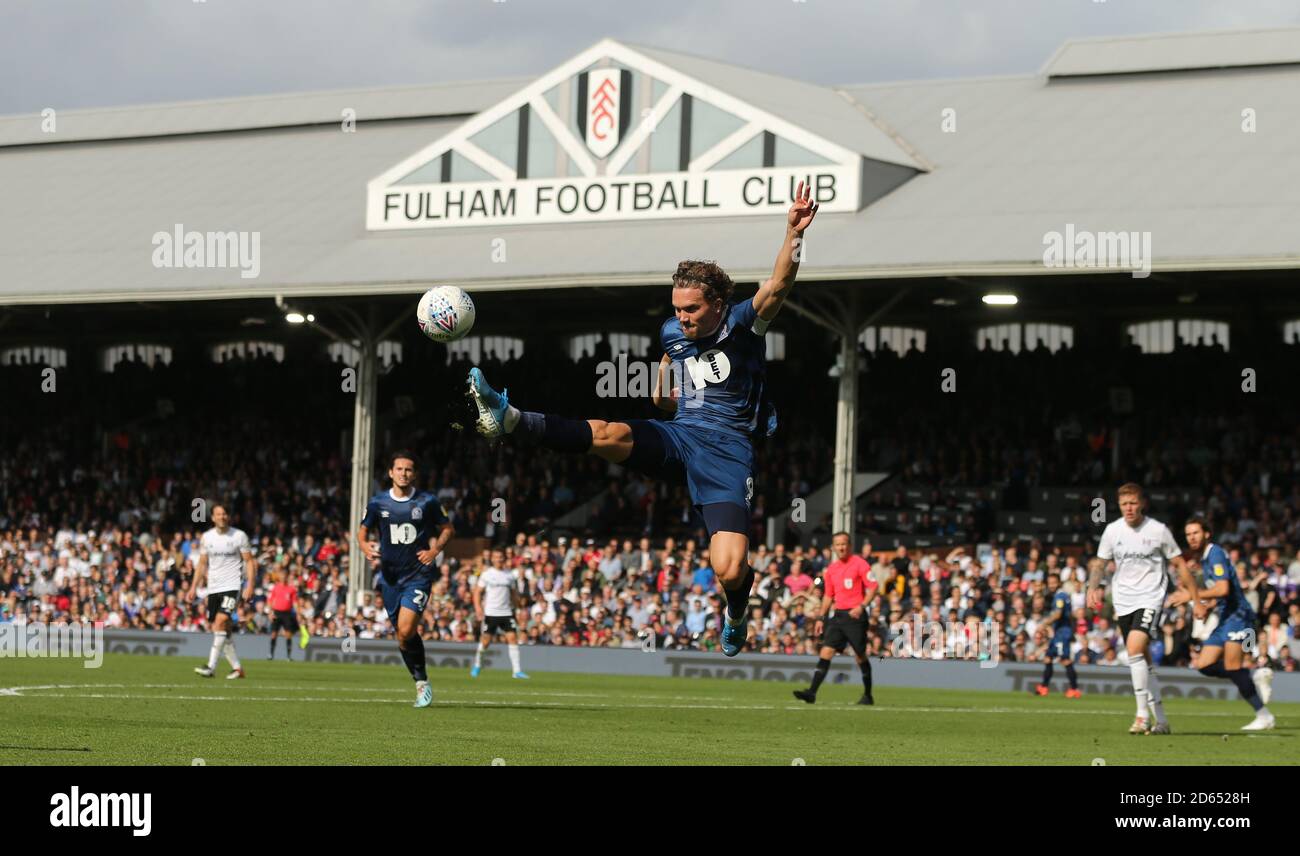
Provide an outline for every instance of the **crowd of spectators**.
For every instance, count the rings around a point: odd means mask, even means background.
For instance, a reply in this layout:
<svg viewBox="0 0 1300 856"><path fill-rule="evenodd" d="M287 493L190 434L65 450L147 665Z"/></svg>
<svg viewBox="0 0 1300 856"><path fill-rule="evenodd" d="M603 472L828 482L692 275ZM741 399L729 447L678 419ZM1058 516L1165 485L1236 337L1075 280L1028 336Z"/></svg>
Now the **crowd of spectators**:
<svg viewBox="0 0 1300 856"><path fill-rule="evenodd" d="M1087 554L1011 546L974 555L959 547L944 555L875 550L864 542L860 552L870 563L880 591L870 606L869 642L873 655L1041 661L1052 632L1045 622L1054 575L1073 597L1076 629L1072 655L1082 663L1115 664L1122 648L1110 608L1095 616L1084 609L1084 589L1089 561ZM521 533L505 549L507 568L515 574L523 600L516 617L526 644L716 650L722 605L706 550L693 540L595 541L561 538L554 542ZM0 621L97 621L110 628L205 631L200 599L185 601L197 557L198 528L160 539L138 529L113 527L100 532L0 530ZM244 632L267 633L271 616L267 602L272 571L282 571L299 593L296 609L313 636L385 638L394 630L376 592L365 591L350 612L344 567L348 546L330 537L253 538L259 574L253 599L240 604L237 624ZM831 560L830 549L759 545L750 556L758 574L751 598L751 651L814 655L818 642L810 633L822 606L821 573ZM1249 600L1261 618L1260 649L1280 670L1294 671L1300 623L1300 552L1228 549ZM486 553L461 560L443 558L421 633L430 640L472 641L477 633L470 589L488 561ZM1187 666L1195 643L1187 607L1169 611L1152 651L1155 662Z"/></svg>
<svg viewBox="0 0 1300 856"><path fill-rule="evenodd" d="M1154 488L1187 484L1201 490L1216 540L1229 548L1264 624L1259 631L1269 656L1289 669L1300 579L1300 420L1275 391L1255 405L1187 397L1166 378L1194 364L1208 378L1225 372L1225 352L1210 346L1157 357L1118 351L1109 370L1078 350L950 353L943 350L863 354L860 469L877 468L942 495L970 485L989 487L989 498L955 520L919 507L907 533L964 534L967 546L994 541L992 552L896 550L888 534L859 526L879 544L872 565L885 594L872 606L872 650L891 657L915 642L899 627L942 622L950 654L962 636L1001 621L1001 658L1031 661L1041 656L1043 575L1059 569L1082 607L1082 575L1093 544L997 543L991 525L995 511L1020 508L1032 486L1138 483ZM203 630L197 604L182 602L201 525L194 523L196 499L222 499L256 546L263 593L270 570L286 571L313 634L385 637L392 630L373 592L361 592L355 613L346 609L351 395L339 381L344 364L291 351L287 357L210 362L203 353L178 351L169 365L123 364L105 375L64 372L58 393L32 396L34 366L4 367L0 385L12 410L0 430L0 621L90 619L121 627ZM465 428L462 389L468 359L417 359L414 351L384 371L380 384L380 444L416 447L425 484L451 509L458 537L505 545L527 601L519 624L533 644L716 648L719 599L685 488L635 476L592 456L561 456L507 442L490 446ZM765 518L829 480L834 379L825 378L832 350L792 347L769 371L783 425L776 441L759 443L752 539L757 570L753 650L808 654L818 574L829 559L829 521L816 521L794 540L766 548ZM608 348L574 361L545 341L529 344L528 359L482 361L486 371L522 406L607 419L655 415L648 401L600 398L591 381ZM430 639L469 639L475 634L469 587L483 557L444 563L423 629ZM1112 616L1080 614L1075 653L1086 663L1115 658ZM1190 643L1187 617L1172 613L1156 646L1162 660L1186 662ZM923 381L957 356L971 396L944 400ZM241 608L241 627L265 630L268 616L260 594ZM1119 377L1141 406L1128 408L1108 392ZM557 529L557 518L589 504L585 523ZM1095 536L1101 527L1083 519L1079 531ZM1262 378L1274 365L1261 357Z"/></svg>

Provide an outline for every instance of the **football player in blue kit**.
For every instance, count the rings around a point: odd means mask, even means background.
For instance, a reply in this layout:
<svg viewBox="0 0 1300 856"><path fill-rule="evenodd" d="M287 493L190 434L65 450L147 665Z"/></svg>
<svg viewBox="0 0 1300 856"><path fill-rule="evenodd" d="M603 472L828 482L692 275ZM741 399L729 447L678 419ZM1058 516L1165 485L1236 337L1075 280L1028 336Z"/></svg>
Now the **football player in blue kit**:
<svg viewBox="0 0 1300 856"><path fill-rule="evenodd" d="M416 468L414 455L406 450L391 454L388 474L393 486L370 498L355 536L366 556L380 571L375 582L381 590L384 606L395 627L397 642L404 662L416 684L417 699L414 707L429 707L434 696L428 683L423 642L419 632L420 623L436 575L435 560L455 530L435 494L415 491ZM371 541L371 533L377 533L378 541Z"/></svg>
<svg viewBox="0 0 1300 856"><path fill-rule="evenodd" d="M769 436L775 429L775 412L765 396L765 332L791 291L802 256L803 235L819 208L810 189L800 182L787 215L785 236L772 273L753 297L732 303L733 281L713 262L683 261L673 275L672 303L675 314L660 327L663 355L653 403L674 414L671 421L641 420L610 422L520 411L508 403L506 391L495 392L477 367L470 370L468 394L477 409L476 430L490 439L510 434L558 451L593 454L655 477L685 477L693 504L708 530L710 561L727 601L720 642L725 656L737 656L746 642L753 569L748 566L748 536L753 489L754 455L751 437L760 431ZM665 376L680 378L680 386L663 395Z"/></svg>
<svg viewBox="0 0 1300 856"><path fill-rule="evenodd" d="M1060 662L1065 668L1070 687L1064 695L1068 698L1080 698L1077 675L1071 656L1071 646L1073 639L1072 598L1070 592L1060 587L1059 574L1053 573L1048 575L1048 593L1050 597L1050 612L1046 620L1053 630L1053 635L1047 649L1043 679L1034 690L1038 695L1045 696L1049 694L1054 662Z"/></svg>
<svg viewBox="0 0 1300 856"><path fill-rule="evenodd" d="M1205 640L1195 665L1203 675L1230 680L1237 687L1242 697L1256 711L1255 719L1241 729L1247 731L1269 730L1275 727L1275 718L1265 705L1256 683L1243 665L1243 651L1254 647L1256 615L1245 597L1236 572L1223 548L1211 541L1209 527L1203 519L1194 517L1185 524L1185 534L1192 560L1200 563L1204 589L1199 586L1189 570L1181 574L1182 588L1168 596L1167 605L1173 607L1193 600L1196 617L1203 618L1208 610L1214 610L1218 624ZM1214 606L1202 605L1201 600L1216 599Z"/></svg>

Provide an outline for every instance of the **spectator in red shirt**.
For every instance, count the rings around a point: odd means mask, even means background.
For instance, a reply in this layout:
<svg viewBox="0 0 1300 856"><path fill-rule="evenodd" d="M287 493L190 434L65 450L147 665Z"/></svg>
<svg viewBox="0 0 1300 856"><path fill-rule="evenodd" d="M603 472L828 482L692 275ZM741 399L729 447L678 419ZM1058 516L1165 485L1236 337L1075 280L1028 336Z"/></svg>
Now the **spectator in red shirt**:
<svg viewBox="0 0 1300 856"><path fill-rule="evenodd" d="M878 585L870 574L870 566L861 556L852 555L851 540L847 533L841 531L833 536L832 549L836 557L823 574L824 592L820 613L823 617L834 604L835 612L828 621L818 620L813 635L823 635L818 662L811 685L807 690L795 690L793 696L810 704L815 703L817 691L827 674L833 656L843 651L846 645L852 647L861 672L864 692L857 704L872 705L872 676L866 640L867 615L870 603L878 593Z"/></svg>

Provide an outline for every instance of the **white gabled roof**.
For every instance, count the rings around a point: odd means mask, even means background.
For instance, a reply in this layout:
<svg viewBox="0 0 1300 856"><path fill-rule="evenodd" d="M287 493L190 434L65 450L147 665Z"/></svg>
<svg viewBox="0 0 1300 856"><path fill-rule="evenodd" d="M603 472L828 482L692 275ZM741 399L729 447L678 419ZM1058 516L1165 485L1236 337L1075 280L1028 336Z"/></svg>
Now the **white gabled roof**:
<svg viewBox="0 0 1300 856"><path fill-rule="evenodd" d="M794 118L799 126L862 156L923 171L928 168L884 129L832 88L684 54L638 45L628 45L630 49L775 116Z"/></svg>
<svg viewBox="0 0 1300 856"><path fill-rule="evenodd" d="M1062 45L1043 67L1042 73L1050 77L1117 74L1290 64L1300 63L1300 27L1259 30L1185 33L1071 40Z"/></svg>
<svg viewBox="0 0 1300 856"><path fill-rule="evenodd" d="M579 229L557 224L378 233L366 231L366 182L528 85L511 81L373 92L360 98L356 133L338 131L333 97L307 96L301 116L263 99L184 106L188 119L171 122L168 108L59 114L59 136L40 145L18 142L10 128L38 124L39 117L0 118L0 188L0 304L420 291L433 282L455 282L471 290L662 283L682 257L716 258L741 283L770 274L782 225L765 217L592 223ZM819 216L800 277L807 281L934 275L1042 275L1043 234L1072 222L1078 230L1150 230L1156 271L1300 268L1300 110L1300 63L1181 74L1092 74L1052 81L1039 76L843 86L861 111L837 91L707 61L623 45L700 82L836 145L882 157L890 155L876 133L887 127L934 165L856 212ZM261 276L243 280L237 270L159 270L150 264L151 236L178 223L196 230L259 230L263 236ZM90 139L103 139L117 122L122 140L66 144L81 121ZM508 262L489 263L491 241L508 238ZM1234 34L1207 34L1228 44L1208 55L1240 54ZM854 120L822 96L834 98L863 117L856 146ZM941 120L950 109L957 123L950 134ZM1255 130L1242 127L1249 108Z"/></svg>

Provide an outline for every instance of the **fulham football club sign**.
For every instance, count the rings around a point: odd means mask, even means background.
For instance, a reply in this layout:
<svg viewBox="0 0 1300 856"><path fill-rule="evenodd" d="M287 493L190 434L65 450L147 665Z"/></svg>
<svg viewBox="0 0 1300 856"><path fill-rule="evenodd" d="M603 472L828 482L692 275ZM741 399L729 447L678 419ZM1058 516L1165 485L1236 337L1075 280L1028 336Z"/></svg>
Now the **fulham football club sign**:
<svg viewBox="0 0 1300 856"><path fill-rule="evenodd" d="M771 79L727 81L736 91L690 76L652 54L606 39L372 179L367 188L367 229L385 230L695 217L725 217L784 213L800 181L812 188L813 197L824 213L853 212L861 208L864 163L886 172L881 184L924 169L859 111L829 92L831 112L843 109L827 127L840 132L837 141L815 133L792 117L777 115L752 103L763 98Z"/></svg>

